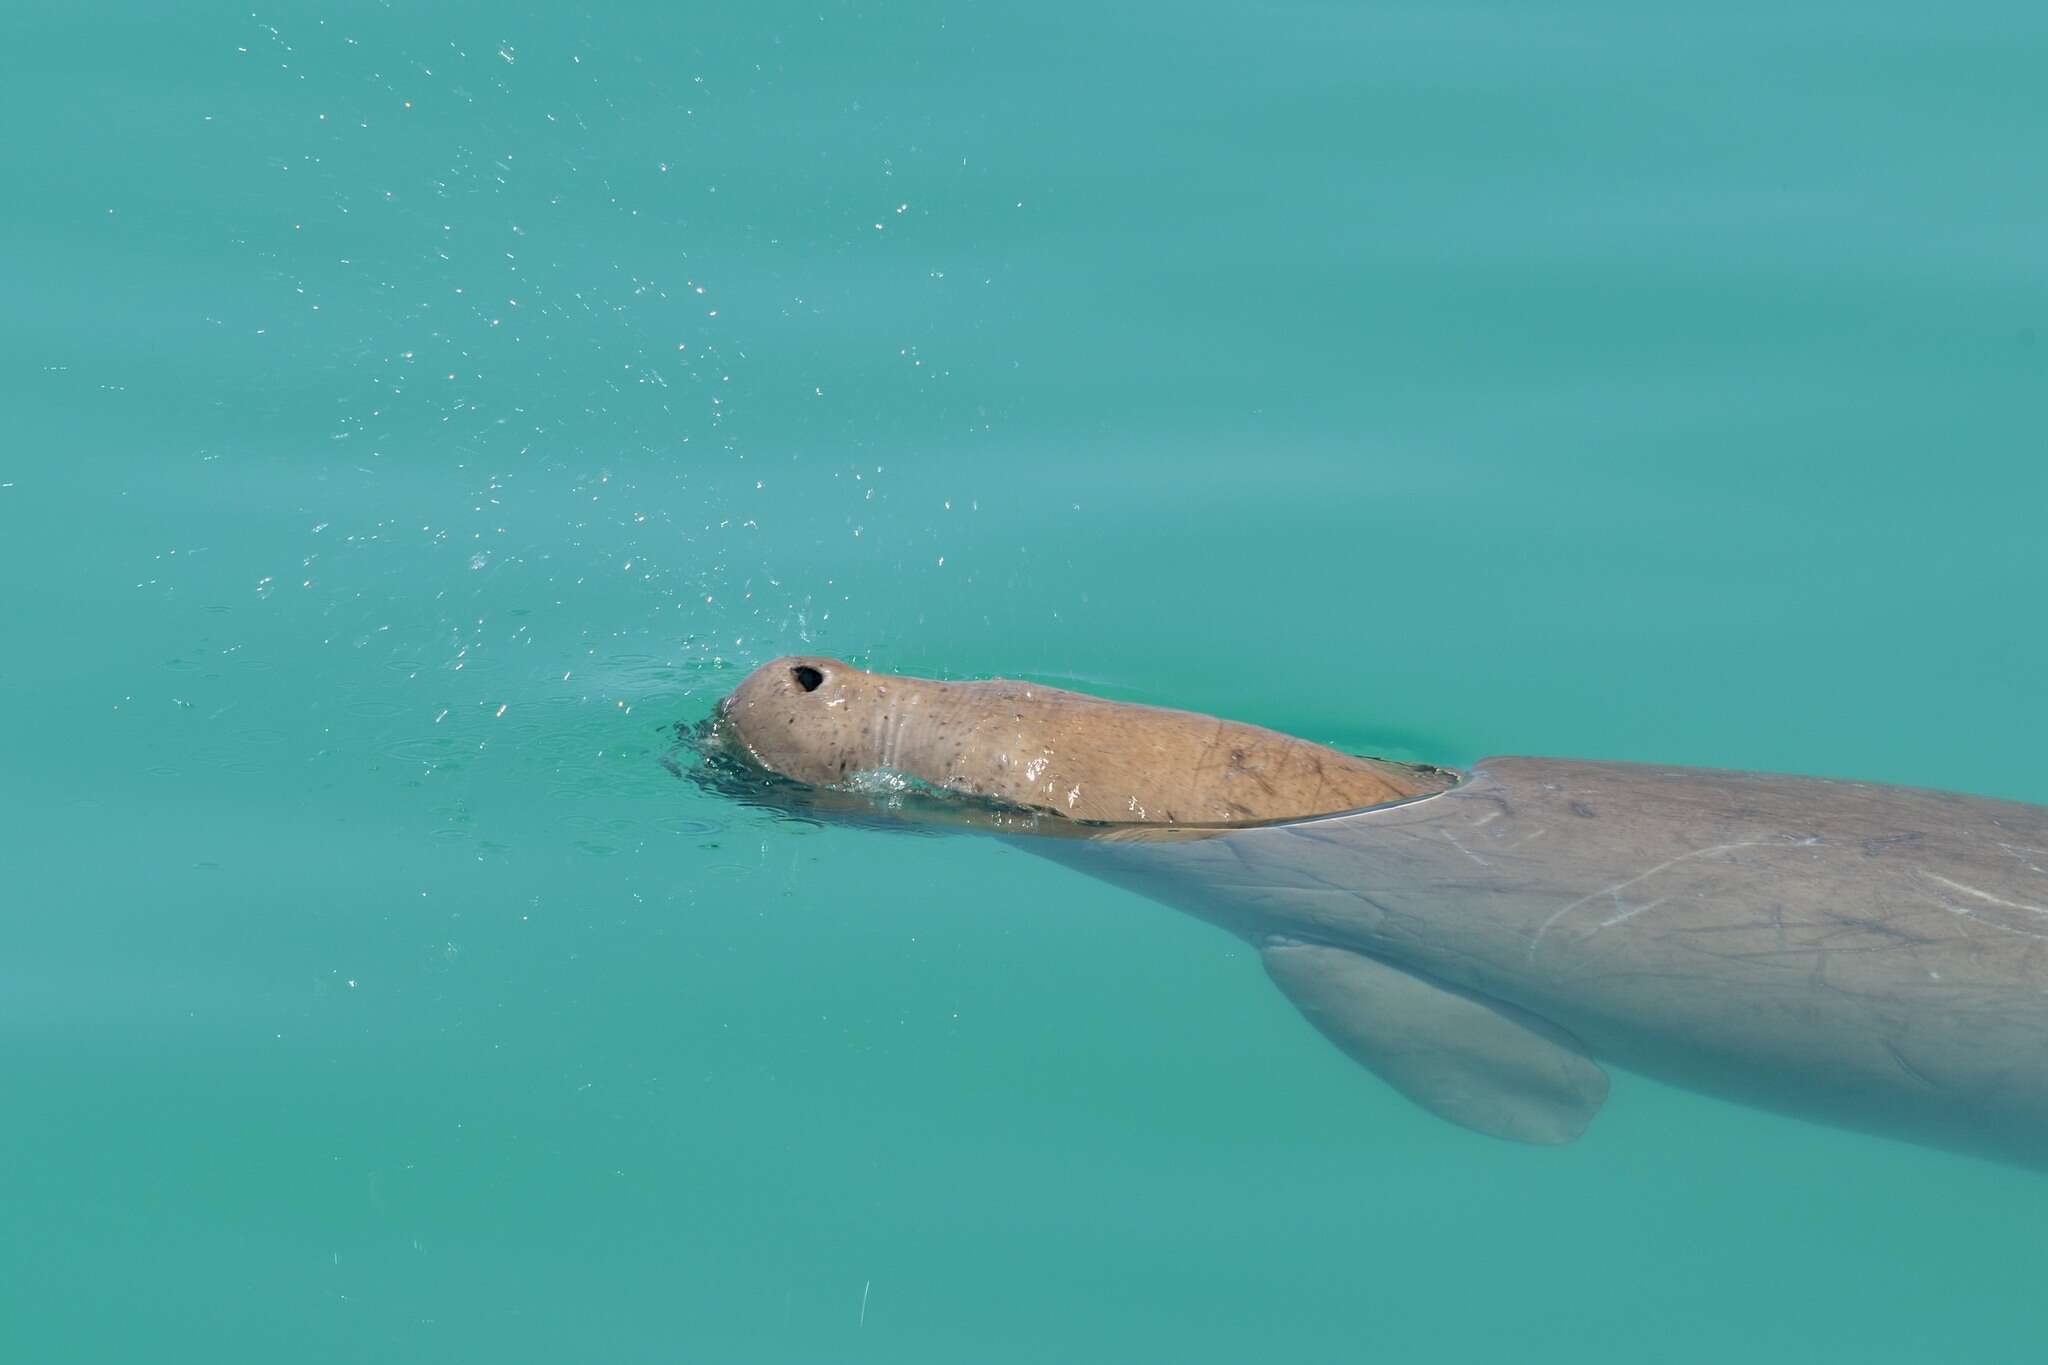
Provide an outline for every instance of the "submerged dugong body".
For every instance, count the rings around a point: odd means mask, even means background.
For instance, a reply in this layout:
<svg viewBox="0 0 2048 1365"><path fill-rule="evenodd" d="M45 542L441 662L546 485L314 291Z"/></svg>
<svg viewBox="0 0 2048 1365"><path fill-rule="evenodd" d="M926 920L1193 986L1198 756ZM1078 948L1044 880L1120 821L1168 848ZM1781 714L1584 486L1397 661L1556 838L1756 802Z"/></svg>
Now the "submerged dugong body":
<svg viewBox="0 0 2048 1365"><path fill-rule="evenodd" d="M2036 1166L2048 1166L2048 808L1943 793L1807 778L1528 758L1488 758L1465 774L1358 759L1249 726L1012 683L938 683L868 674L829 659L782 659L761 668L719 707L721 741L787 780L822 786L881 769L1031 814L1018 845L1221 925L1255 944L1273 981L1329 1040L1417 1103L1471 1130L1532 1143L1563 1143L1581 1134L1607 1097L1605 1064L1779 1111Z"/></svg>

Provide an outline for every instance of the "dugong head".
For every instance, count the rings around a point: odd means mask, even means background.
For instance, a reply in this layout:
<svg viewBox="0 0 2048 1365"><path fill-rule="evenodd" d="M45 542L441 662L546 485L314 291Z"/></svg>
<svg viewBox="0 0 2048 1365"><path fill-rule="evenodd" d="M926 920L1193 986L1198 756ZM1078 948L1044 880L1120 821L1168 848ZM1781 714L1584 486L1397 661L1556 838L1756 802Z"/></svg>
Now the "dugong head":
<svg viewBox="0 0 2048 1365"><path fill-rule="evenodd" d="M1262 728L1187 712L1111 701L1025 682L1002 680L947 682L872 673L826 657L790 656L762 665L721 702L711 729L717 747L801 788L887 790L895 779L932 793L978 799L1006 811L1031 813L1040 832L1067 832L1045 824L1243 826L1353 810L1437 792L1453 780L1441 770L1360 758Z"/></svg>
<svg viewBox="0 0 2048 1365"><path fill-rule="evenodd" d="M757 668L719 705L718 722L758 765L792 782L822 787L886 765L881 739L894 722L896 704L907 704L910 680L897 680L865 672L836 659L792 655ZM892 698L890 683L898 684Z"/></svg>

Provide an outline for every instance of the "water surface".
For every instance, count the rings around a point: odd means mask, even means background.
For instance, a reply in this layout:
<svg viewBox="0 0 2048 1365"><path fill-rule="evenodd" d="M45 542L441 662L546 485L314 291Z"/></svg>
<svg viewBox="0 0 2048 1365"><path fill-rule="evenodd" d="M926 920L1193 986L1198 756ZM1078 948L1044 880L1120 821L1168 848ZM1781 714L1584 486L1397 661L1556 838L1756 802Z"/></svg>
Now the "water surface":
<svg viewBox="0 0 2048 1365"><path fill-rule="evenodd" d="M1433 1121L1337 1057L1217 932L986 842L799 827L707 797L657 760L752 663L799 648L900 672L1012 676L1233 716L1390 757L1460 764L1502 750L1818 772L2048 801L2040 741L2048 190L2037 166L2048 21L2030 6L1372 7L490 6L105 7L21 15L10 48L0 210L0 575L9 603L0 666L1 1347L15 1360L1729 1360L2015 1358L2044 1328L2035 1268L2048 1191L2040 1176L1793 1123L1618 1075L1606 1112L1572 1149L1523 1151Z"/></svg>

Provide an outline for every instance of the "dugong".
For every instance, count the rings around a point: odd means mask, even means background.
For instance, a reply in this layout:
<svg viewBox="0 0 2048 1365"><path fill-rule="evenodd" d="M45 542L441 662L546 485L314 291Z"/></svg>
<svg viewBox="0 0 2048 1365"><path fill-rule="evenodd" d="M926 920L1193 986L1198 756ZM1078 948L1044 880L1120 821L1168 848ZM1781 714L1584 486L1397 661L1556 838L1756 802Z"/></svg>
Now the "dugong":
<svg viewBox="0 0 2048 1365"><path fill-rule="evenodd" d="M1020 847L1205 919L1254 944L1272 981L1333 1044L1419 1106L1477 1132L1536 1145L1570 1142L1586 1129L1609 1093L1605 1065L1787 1114L2033 1166L2048 1167L2048 808L1946 793L1804 777L1527 757L1489 758L1464 771L1359 758L1249 725L1008 681L948 683L871 674L832 659L797 657L762 665L722 702L706 728L707 748L823 808L876 808L877 774L924 793L911 818L985 828Z"/></svg>

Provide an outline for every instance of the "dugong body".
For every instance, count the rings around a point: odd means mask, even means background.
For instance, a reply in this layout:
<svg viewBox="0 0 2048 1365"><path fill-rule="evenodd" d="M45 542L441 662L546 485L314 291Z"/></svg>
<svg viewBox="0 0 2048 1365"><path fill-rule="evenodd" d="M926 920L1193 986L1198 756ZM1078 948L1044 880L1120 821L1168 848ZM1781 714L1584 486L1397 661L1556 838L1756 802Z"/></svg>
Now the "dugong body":
<svg viewBox="0 0 2048 1365"><path fill-rule="evenodd" d="M1941 793L1802 778L1525 758L1483 760L1455 789L1392 806L1181 841L1032 841L1032 850L1216 922L1258 945L1272 977L1337 1044L1425 1105L1475 1129L1530 1141L1568 1141L1590 1120L1606 1093L1594 1059L1675 1084L1790 1113L2038 1165L2048 1163L2048 809Z"/></svg>
<svg viewBox="0 0 2048 1365"><path fill-rule="evenodd" d="M1512 757L1484 760L1463 776L1384 765L1410 791L1361 810L1291 811L1258 824L1119 823L1075 826L1076 838L1010 837L1017 846L1207 919L1255 944L1272 979L1331 1041L1415 1101L1462 1126L1517 1141L1554 1144L1578 1137L1607 1097L1605 1063L1741 1102L1917 1141L2048 1168L2048 808L1927 791L1795 777ZM784 744L802 748L803 714L773 712Z"/></svg>

